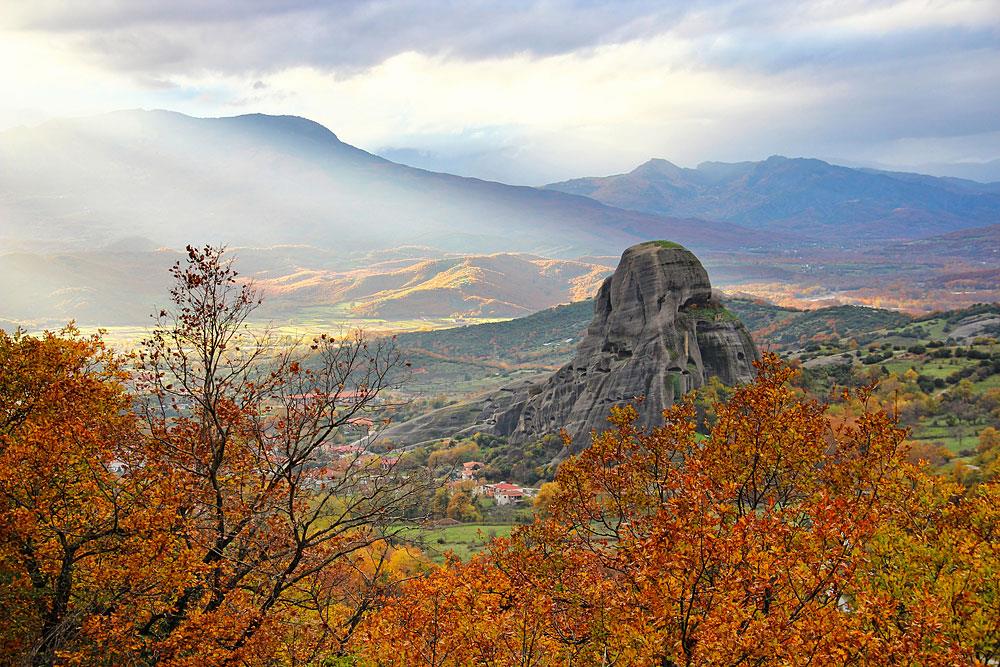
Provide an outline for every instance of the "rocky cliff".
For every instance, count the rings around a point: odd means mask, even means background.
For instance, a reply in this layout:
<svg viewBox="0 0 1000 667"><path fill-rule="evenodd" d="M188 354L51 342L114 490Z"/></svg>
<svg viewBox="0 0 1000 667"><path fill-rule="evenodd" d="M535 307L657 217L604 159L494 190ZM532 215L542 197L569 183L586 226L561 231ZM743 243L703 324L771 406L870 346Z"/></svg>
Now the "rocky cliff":
<svg viewBox="0 0 1000 667"><path fill-rule="evenodd" d="M657 423L663 410L685 393L704 384L709 377L716 376L729 385L751 380L758 353L745 327L715 299L706 270L690 251L671 242L657 241L634 246L625 251L615 272L603 282L594 300L594 317L572 361L547 378L509 386L475 403L452 406L388 430L386 437L403 444L480 431L503 436L517 444L565 429L573 439L574 449L587 444L591 430L606 428L610 407L642 398L638 406L642 425Z"/></svg>
<svg viewBox="0 0 1000 667"><path fill-rule="evenodd" d="M685 393L704 384L713 374L729 385L751 380L757 352L744 326L715 300L705 268L689 250L668 242L649 242L626 249L614 274L603 283L594 301L594 318L572 361L541 383L509 388L487 398L477 421L491 426L492 431L519 443L565 428L577 446L588 442L590 430L606 428L610 406L643 398L639 405L640 419L645 426L660 420L662 411Z"/></svg>

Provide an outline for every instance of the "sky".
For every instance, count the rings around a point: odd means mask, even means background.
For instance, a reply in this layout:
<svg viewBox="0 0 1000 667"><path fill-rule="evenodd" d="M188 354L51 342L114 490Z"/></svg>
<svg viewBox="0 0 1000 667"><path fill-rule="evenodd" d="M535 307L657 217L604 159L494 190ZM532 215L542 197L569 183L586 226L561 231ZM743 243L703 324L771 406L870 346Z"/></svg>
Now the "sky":
<svg viewBox="0 0 1000 667"><path fill-rule="evenodd" d="M346 142L415 166L524 184L627 171L654 156L688 167L706 160L756 160L775 154L817 157L848 164L919 168L929 173L976 173L977 163L1000 159L1000 0L724 0L678 2L634 0L454 0L315 1L205 0L0 0L0 128L130 108L164 108L199 116L222 116L256 112L301 115L325 124Z"/></svg>

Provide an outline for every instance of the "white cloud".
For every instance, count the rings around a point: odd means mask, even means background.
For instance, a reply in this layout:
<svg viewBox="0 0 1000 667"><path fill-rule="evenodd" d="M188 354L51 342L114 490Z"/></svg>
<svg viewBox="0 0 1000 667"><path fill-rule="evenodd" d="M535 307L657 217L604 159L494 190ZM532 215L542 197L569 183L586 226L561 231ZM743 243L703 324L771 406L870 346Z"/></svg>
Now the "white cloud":
<svg viewBox="0 0 1000 667"><path fill-rule="evenodd" d="M489 159L490 144L509 161L512 146L521 146L516 159L540 167L525 172L560 177L625 169L655 154L689 165L704 159L752 159L775 153L836 156L873 161L894 151L913 161L943 160L946 146L977 145L984 158L1000 153L1000 3L991 0L942 2L924 0L760 3L737 0L669 5L640 1L575 4L571 1L443 4L403 0L328 4L302 0L275 6L267 3L25 3L0 22L0 86L11 93L0 104L0 127L49 115L77 115L130 107L162 107L202 116L257 112L301 114L324 123L349 142L372 150L385 146L461 154L460 144L481 131L478 162Z"/></svg>

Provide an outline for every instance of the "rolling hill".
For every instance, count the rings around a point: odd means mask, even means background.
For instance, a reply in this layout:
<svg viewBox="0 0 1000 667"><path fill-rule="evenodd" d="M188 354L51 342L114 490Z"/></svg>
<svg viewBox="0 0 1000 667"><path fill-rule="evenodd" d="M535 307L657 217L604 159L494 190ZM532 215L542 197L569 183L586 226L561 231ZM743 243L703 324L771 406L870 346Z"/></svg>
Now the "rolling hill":
<svg viewBox="0 0 1000 667"><path fill-rule="evenodd" d="M403 389L416 396L438 395L464 397L554 370L571 359L593 316L593 299L539 311L531 315L502 322L472 325L398 335L397 342L414 368ZM839 306L809 310L782 307L760 300L726 296L725 307L740 318L751 331L758 347L806 362L807 367L832 362L846 364L844 352L858 365L869 350L863 348L888 342L905 347L930 341L966 344L981 336L996 336L1000 326L1000 304L986 304L916 317L885 309L854 306Z"/></svg>
<svg viewBox="0 0 1000 667"><path fill-rule="evenodd" d="M288 247L231 249L242 274L252 277L266 296L261 316L281 322L295 322L306 316L329 325L352 320L484 319L517 317L557 305L591 297L611 270L615 259L561 260L523 254L451 255L427 248L399 248L390 253L371 253L347 267L335 253L310 247ZM58 326L73 318L84 325L133 325L145 323L150 312L166 298L169 266L182 257L180 252L164 249L152 251L115 249L92 252L58 253L11 253L0 255L0 277L7 289L0 301L0 318L33 325Z"/></svg>
<svg viewBox="0 0 1000 667"><path fill-rule="evenodd" d="M578 179L547 185L546 189L591 197L608 205L660 215L721 220L773 233L791 233L821 242L840 245L857 240L912 239L1000 222L1000 195L995 184L982 184L967 180L849 168L833 165L819 160L773 156L764 161L735 163L706 162L693 169L681 168L665 160L652 159L626 174Z"/></svg>
<svg viewBox="0 0 1000 667"><path fill-rule="evenodd" d="M606 265L574 260L555 260L528 255L502 254L451 256L388 261L349 271L303 270L275 278L262 277L258 282L275 309L291 310L299 306L318 306L343 304L351 314L363 317L395 320L425 317L439 318L448 317L494 318L519 317L557 304L590 298L613 268Z"/></svg>

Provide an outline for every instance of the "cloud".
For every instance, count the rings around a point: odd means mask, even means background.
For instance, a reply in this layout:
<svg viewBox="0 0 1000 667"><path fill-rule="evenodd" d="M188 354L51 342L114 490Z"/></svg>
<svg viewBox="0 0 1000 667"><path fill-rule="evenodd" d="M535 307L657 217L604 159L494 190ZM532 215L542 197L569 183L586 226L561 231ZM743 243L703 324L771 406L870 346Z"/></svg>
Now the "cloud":
<svg viewBox="0 0 1000 667"><path fill-rule="evenodd" d="M421 0L342 1L184 0L143 2L38 0L15 5L0 16L0 57L26 64L0 73L0 85L17 93L8 106L61 115L139 106L171 108L202 116L253 111L299 114L323 122L348 141L373 150L385 147L444 168L483 175L523 173L522 182L625 169L654 155L691 165L705 159L753 159L776 153L884 161L891 155L912 163L945 159L984 160L1000 156L1000 6L996 0L721 0L697 2L634 0L531 0L440 2Z"/></svg>
<svg viewBox="0 0 1000 667"><path fill-rule="evenodd" d="M127 0L94 1L38 0L14 6L6 21L18 29L67 37L79 51L112 68L190 74L208 70L221 73L271 72L299 66L333 69L367 68L406 51L471 61L524 54L543 57L658 36L690 43L694 60L713 64L785 67L803 63L883 57L882 51L934 43L939 34L954 47L966 40L997 45L1000 5L992 0L848 0L832 3L815 0L718 0L711 2L632 0L465 0L458 2L419 0L342 1L296 0L277 2L246 0L157 0L138 3ZM899 38L914 33L918 39Z"/></svg>
<svg viewBox="0 0 1000 667"><path fill-rule="evenodd" d="M7 22L21 30L62 35L74 40L79 51L116 69L154 69L186 74L207 70L223 73L268 72L296 66L327 68L362 68L375 65L397 54L414 50L428 55L475 59L523 53L542 56L569 52L606 43L625 41L661 31L683 15L682 3L673 8L647 0L618 0L607 2L557 0L492 2L473 0L458 2L429 2L425 0L253 2L185 0L135 3L124 0L86 3L38 1L13 12Z"/></svg>

